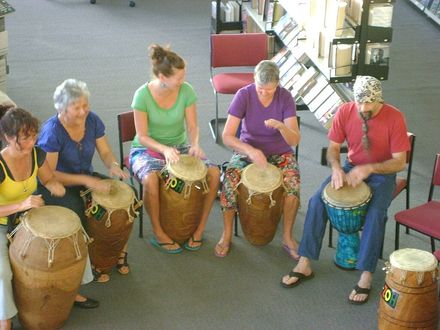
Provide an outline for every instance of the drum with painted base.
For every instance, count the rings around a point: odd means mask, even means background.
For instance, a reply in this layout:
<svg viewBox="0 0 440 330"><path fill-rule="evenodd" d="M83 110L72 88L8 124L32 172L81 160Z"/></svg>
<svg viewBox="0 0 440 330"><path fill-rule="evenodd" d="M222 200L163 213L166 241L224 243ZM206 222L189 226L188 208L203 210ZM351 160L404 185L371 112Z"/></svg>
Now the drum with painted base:
<svg viewBox="0 0 440 330"><path fill-rule="evenodd" d="M438 277L437 260L432 253L426 251L415 249L401 249L393 252L390 256L390 260L386 265L386 274L385 283L381 293L378 314L378 329L382 330L397 329L437 329L439 318L438 287L437 275Z"/></svg>
<svg viewBox="0 0 440 330"><path fill-rule="evenodd" d="M276 232L283 210L285 191L283 184L282 172L274 165L268 164L267 168L263 169L254 164L250 164L243 169L240 183L238 187L238 207L241 226L246 239L253 245L265 245L271 242Z"/></svg>
<svg viewBox="0 0 440 330"><path fill-rule="evenodd" d="M198 158L189 155L183 154L179 156L179 161L173 164L168 164L160 174L160 222L163 229L167 235L177 243L182 244L192 236L200 222L206 194L209 192L207 181L207 168L203 161Z"/></svg>

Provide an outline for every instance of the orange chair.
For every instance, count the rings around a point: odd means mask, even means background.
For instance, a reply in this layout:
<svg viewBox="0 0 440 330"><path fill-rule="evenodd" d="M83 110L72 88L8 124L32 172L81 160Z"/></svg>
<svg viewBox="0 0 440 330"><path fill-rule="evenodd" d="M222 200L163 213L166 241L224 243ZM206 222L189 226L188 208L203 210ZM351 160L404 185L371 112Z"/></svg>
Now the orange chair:
<svg viewBox="0 0 440 330"><path fill-rule="evenodd" d="M410 144L410 150L406 154L406 162L407 166L406 172L406 176L396 176L396 186L393 193L393 201L404 189L406 192L406 208L408 209L410 206L410 181L411 177L413 156L416 136L413 133L407 132ZM329 221L329 241L328 246L333 247L332 241L333 233L333 226ZM326 156L325 157L327 148L323 148L321 156L321 165L327 165ZM341 149L341 153L347 153L349 148L342 146ZM409 229L407 226L406 231L408 235ZM382 259L382 250L380 256Z"/></svg>
<svg viewBox="0 0 440 330"><path fill-rule="evenodd" d="M399 249L399 243L400 225L404 225L421 233L430 237L432 253L435 251L435 239L440 240L440 201L432 200L435 186L440 186L440 154L436 155L427 203L401 211L395 214L396 227L395 232L395 250Z"/></svg>
<svg viewBox="0 0 440 330"><path fill-rule="evenodd" d="M132 141L136 135L136 131L134 121L134 116L133 111L127 111L117 115L118 124L119 142L119 154L121 170L125 167L130 173L130 180L132 185L134 186L133 178L133 174L129 162L129 155L124 153L124 143ZM143 238L143 206L139 211L139 237ZM139 185L138 192L139 190L139 200L143 200L143 189L142 182L136 179Z"/></svg>
<svg viewBox="0 0 440 330"><path fill-rule="evenodd" d="M241 88L254 82L253 72L249 72L249 67L255 67L260 61L268 58L268 36L264 33L244 33L242 34L212 34L210 39L211 49L211 81L216 99L216 109L215 118L211 120L209 124L213 137L218 144L219 140L219 122L224 122L225 118L219 118L218 101L218 94L234 94ZM243 69L232 72L225 72L225 68L240 67Z"/></svg>

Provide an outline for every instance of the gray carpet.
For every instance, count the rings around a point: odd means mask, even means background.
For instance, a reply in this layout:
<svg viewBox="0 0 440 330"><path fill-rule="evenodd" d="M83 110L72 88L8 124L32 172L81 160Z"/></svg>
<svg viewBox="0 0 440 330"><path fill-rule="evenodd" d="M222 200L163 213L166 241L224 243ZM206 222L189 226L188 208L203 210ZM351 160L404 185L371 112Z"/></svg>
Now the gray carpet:
<svg viewBox="0 0 440 330"><path fill-rule="evenodd" d="M80 291L101 301L99 309L89 311L74 309L64 328L69 329L366 329L376 328L379 293L384 282L383 261L379 261L370 301L364 306L353 306L346 303L347 295L358 278L358 272L345 272L334 267L332 260L335 250L327 247L324 240L320 261L314 264L315 279L289 291L279 286L279 279L295 265L282 250L278 233L273 242L264 247L252 247L242 236L235 238L230 255L224 259L215 258L213 248L222 231L222 218L217 201L208 222L203 248L198 252L172 256L157 251L147 242L152 233L147 219L144 239L137 238L137 225L130 241L129 260L132 272L125 277L114 272L108 284L88 284ZM219 163L228 159L231 152L213 143L207 123L214 113L214 98L209 81L210 0L167 0L155 1L137 0L136 8L130 8L125 0L99 0L95 6L85 0L8 0L17 11L6 17L6 25L10 39L8 59L10 73L7 78L8 94L19 105L33 112L43 121L55 112L51 99L54 88L64 79L73 77L86 81L90 87L92 109L102 117L107 127L107 134L113 149L117 153L116 113L129 110L133 91L150 77L147 46L151 43L169 44L188 61L187 79L198 93L198 109L202 145L209 157ZM405 112L410 130L417 135L412 186L411 204L416 205L426 200L434 156L440 149L438 136L440 93L438 55L440 51L440 30L430 23L405 1L397 1L394 14L390 79L384 83L385 99ZM301 112L302 139L299 158L302 174L302 204L294 230L296 239L300 239L308 199L330 170L319 165L320 149L327 144L325 131L309 112ZM394 249L394 213L404 208L404 197L400 196L392 204L385 242L385 257ZM401 236L401 246L429 249L429 239L417 234ZM222 97L221 108L225 111L230 98ZM96 169L101 170L103 165L96 161Z"/></svg>

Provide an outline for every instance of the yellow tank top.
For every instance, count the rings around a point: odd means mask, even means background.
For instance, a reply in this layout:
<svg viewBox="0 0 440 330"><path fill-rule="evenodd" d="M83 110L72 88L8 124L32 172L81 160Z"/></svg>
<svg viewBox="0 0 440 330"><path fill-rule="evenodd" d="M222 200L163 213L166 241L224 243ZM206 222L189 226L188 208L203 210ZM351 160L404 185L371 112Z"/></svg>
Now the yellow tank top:
<svg viewBox="0 0 440 330"><path fill-rule="evenodd" d="M7 166L4 162L0 160L1 166L4 172L5 179L0 185L0 205L6 205L20 202L24 200L32 194L37 188L37 174L38 170L37 155L35 147L33 150L33 170L30 177L22 181L15 181L8 175ZM0 217L0 224L5 225L7 224L7 216L3 217Z"/></svg>

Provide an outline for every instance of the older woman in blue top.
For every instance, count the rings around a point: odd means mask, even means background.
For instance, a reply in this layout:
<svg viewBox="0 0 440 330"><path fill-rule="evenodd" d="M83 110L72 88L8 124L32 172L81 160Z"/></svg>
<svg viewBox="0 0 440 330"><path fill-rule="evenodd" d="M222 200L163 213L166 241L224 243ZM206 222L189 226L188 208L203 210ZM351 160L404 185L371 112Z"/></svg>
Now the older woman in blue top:
<svg viewBox="0 0 440 330"><path fill-rule="evenodd" d="M50 166L55 172L56 178L67 187L66 194L63 198L54 198L47 190L40 186L39 190L47 204L61 205L74 210L80 217L84 224L85 218L85 206L80 194L80 190L89 189L101 192L109 192L110 188L109 184L101 179L105 177L93 171L92 160L96 149L104 164L108 169L110 177L128 178L128 174L121 170L105 136L105 126L99 117L89 109L89 91L85 82L74 79L67 79L57 87L54 93L54 105L58 113L44 123L37 143L47 154L46 158ZM127 274L129 270L127 259L127 245L120 256L117 266L118 271L122 274ZM99 282L107 282L110 277L106 274L101 274L99 270L95 270L95 280Z"/></svg>

